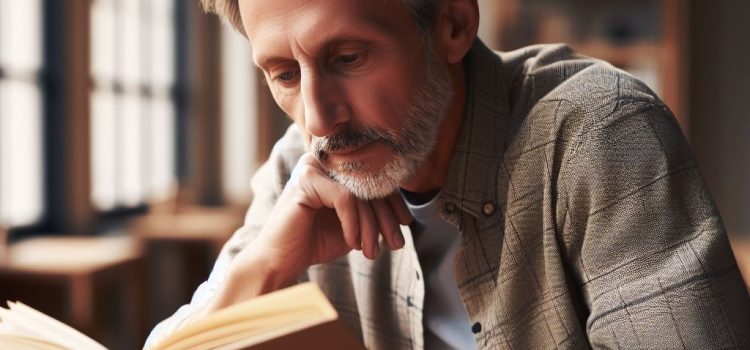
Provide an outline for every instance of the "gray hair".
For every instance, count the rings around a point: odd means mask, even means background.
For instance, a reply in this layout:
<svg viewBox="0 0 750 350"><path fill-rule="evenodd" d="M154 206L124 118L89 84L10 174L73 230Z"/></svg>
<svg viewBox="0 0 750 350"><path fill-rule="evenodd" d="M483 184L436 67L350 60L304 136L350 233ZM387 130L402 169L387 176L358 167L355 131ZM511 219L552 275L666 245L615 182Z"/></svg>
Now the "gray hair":
<svg viewBox="0 0 750 350"><path fill-rule="evenodd" d="M430 37L431 29L437 7L442 0L399 0L410 12L414 21L423 37L423 38ZM238 0L200 0L204 10L209 13L213 13L225 18L233 27L243 35L247 36L244 29L239 11Z"/></svg>

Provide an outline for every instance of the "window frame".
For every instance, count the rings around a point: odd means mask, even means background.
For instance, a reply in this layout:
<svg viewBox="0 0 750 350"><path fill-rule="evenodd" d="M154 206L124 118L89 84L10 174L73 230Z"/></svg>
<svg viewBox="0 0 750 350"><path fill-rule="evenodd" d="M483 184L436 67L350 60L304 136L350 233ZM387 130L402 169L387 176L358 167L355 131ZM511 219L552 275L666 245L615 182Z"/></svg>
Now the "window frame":
<svg viewBox="0 0 750 350"><path fill-rule="evenodd" d="M51 215L49 207L50 190L48 164L53 157L49 154L51 141L48 137L50 130L48 122L50 110L49 103L51 86L49 76L48 56L51 44L48 38L47 18L49 14L47 10L47 0L41 0L39 18L41 25L40 38L41 46L41 64L35 71L15 73L10 72L0 64L0 81L20 81L33 84L39 89L41 106L40 107L40 117L41 133L40 137L41 161L40 173L41 183L41 215L34 222L26 224L0 228L8 231L8 240L14 240L26 237L29 233L48 230Z"/></svg>

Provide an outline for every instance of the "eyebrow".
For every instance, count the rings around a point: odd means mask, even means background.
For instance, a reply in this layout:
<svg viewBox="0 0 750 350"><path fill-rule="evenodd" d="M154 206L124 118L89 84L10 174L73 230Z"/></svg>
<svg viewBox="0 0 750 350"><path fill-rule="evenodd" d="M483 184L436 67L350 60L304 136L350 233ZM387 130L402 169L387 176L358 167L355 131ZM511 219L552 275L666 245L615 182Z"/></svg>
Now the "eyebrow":
<svg viewBox="0 0 750 350"><path fill-rule="evenodd" d="M330 38L326 39L320 47L322 52L327 51L332 48L346 44L354 44L362 46L371 46L380 38L386 37L386 32L379 26L370 26L372 27L363 34L358 35L344 34L336 35ZM287 63L295 60L289 58L278 56L274 56L266 57L262 56L258 58L258 67L265 71L270 67L277 64Z"/></svg>
<svg viewBox="0 0 750 350"><path fill-rule="evenodd" d="M262 69L262 70L267 72L269 68L275 65L291 62L292 60L288 58L278 57L269 57L267 58L263 58L261 62L257 66Z"/></svg>

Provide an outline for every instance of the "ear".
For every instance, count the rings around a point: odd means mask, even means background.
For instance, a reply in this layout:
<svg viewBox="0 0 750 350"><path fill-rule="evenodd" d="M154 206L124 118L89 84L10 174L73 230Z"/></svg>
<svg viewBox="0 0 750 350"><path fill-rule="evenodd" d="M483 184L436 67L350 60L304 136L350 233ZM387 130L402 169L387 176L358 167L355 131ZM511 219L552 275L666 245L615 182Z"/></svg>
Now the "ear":
<svg viewBox="0 0 750 350"><path fill-rule="evenodd" d="M449 64L458 63L460 62L472 46L477 34L479 22L479 13L477 0L443 0L439 6L436 13L435 24L433 31L437 51Z"/></svg>

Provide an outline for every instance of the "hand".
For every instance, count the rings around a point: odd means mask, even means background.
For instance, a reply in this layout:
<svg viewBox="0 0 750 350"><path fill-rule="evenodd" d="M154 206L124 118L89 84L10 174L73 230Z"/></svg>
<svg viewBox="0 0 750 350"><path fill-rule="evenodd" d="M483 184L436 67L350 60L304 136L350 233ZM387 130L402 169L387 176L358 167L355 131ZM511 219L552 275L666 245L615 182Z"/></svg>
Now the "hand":
<svg viewBox="0 0 750 350"><path fill-rule="evenodd" d="M291 266L295 272L300 272L311 265L331 261L346 254L353 249L361 249L366 257L373 259L378 255L378 237L381 233L389 249L400 249L403 245L399 224L408 224L411 220L409 213L399 194L395 193L386 199L367 201L358 199L345 188L329 178L321 165L312 155L306 154L300 159L293 172L292 177L279 198L268 222L253 245L258 249L265 250L279 266Z"/></svg>
<svg viewBox="0 0 750 350"><path fill-rule="evenodd" d="M396 193L384 199L366 201L357 198L344 187L329 178L323 167L312 155L306 154L301 158L293 171L292 178L282 192L266 224L255 240L236 256L231 265L228 277L218 295L213 309L277 289L289 284L308 267L315 264L329 262L348 253L353 249L361 250L368 259L375 259L379 252L379 235L383 237L387 247L393 250L403 248L404 240L398 224L408 225L412 219L400 195Z"/></svg>

